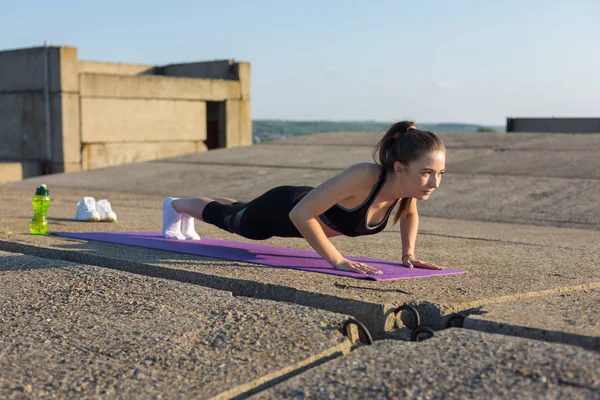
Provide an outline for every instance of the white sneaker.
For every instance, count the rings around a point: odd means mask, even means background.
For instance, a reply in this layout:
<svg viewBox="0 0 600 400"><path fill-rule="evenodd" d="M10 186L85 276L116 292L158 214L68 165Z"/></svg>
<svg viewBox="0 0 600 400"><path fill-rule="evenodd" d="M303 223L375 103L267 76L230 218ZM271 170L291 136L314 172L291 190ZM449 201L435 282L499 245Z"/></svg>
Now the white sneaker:
<svg viewBox="0 0 600 400"><path fill-rule="evenodd" d="M77 203L77 207L75 219L79 221L100 221L100 215L96 208L96 200L92 197L85 197Z"/></svg>
<svg viewBox="0 0 600 400"><path fill-rule="evenodd" d="M101 221L112 222L113 222L117 221L117 217L115 212L111 209L111 206L109 201L105 199L104 199L97 201L96 206L97 210L100 215Z"/></svg>

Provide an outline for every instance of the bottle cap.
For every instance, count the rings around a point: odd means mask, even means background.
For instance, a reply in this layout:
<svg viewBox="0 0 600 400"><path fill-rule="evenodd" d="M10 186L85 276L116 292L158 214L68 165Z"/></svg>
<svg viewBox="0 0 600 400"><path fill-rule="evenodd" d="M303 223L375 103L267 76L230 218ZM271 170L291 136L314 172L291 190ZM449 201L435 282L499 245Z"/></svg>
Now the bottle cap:
<svg viewBox="0 0 600 400"><path fill-rule="evenodd" d="M36 190L35 196L36 195L48 196L49 194L49 190L45 184L41 184Z"/></svg>

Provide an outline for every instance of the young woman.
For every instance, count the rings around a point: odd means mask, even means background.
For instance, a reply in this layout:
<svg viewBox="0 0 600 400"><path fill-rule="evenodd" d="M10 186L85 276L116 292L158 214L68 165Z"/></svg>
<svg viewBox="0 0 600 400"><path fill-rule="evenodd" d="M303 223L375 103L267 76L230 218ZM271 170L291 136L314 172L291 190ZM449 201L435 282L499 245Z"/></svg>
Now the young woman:
<svg viewBox="0 0 600 400"><path fill-rule="evenodd" d="M444 269L438 266L416 259L414 253L419 220L416 201L428 199L432 191L439 187L445 168L445 146L434 133L417 129L411 121L401 121L391 127L373 150L374 163L359 163L351 166L315 188L308 186L280 186L272 189L250 202L240 202L233 199L200 197L183 199L167 198L163 204L163 234L165 238L186 239L200 239L194 229L194 218L250 239L263 240L274 236L283 237L303 237L319 255L335 268L360 273L382 273L366 264L344 258L328 238L340 235L355 236L376 234L385 228L392 209L400 201L399 207L394 219L394 224L400 220L402 248L402 263L410 268Z"/></svg>

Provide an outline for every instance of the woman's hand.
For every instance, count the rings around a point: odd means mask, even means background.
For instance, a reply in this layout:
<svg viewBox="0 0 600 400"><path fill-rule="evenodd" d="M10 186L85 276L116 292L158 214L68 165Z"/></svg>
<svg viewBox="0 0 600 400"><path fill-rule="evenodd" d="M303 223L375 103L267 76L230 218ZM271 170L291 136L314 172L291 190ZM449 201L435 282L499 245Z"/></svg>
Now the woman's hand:
<svg viewBox="0 0 600 400"><path fill-rule="evenodd" d="M349 271L364 274L382 274L382 271L379 270L364 263L356 261L349 260L344 258L338 263L334 265L334 268L344 271Z"/></svg>
<svg viewBox="0 0 600 400"><path fill-rule="evenodd" d="M414 257L415 256L409 255L404 255L402 259L402 263L409 268L413 268L413 267L425 269L438 270L442 270L445 268L440 266L439 266L419 260Z"/></svg>

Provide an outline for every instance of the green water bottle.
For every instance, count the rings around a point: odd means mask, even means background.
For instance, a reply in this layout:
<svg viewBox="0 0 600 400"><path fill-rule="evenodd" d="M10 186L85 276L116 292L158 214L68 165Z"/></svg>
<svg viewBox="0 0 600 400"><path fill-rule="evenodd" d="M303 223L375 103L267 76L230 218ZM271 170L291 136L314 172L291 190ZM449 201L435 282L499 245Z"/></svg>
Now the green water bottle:
<svg viewBox="0 0 600 400"><path fill-rule="evenodd" d="M48 231L48 222L46 216L48 208L50 204L49 190L45 184L41 184L36 190L35 196L33 198L32 203L34 210L34 216L30 224L30 232L34 235L46 235Z"/></svg>

